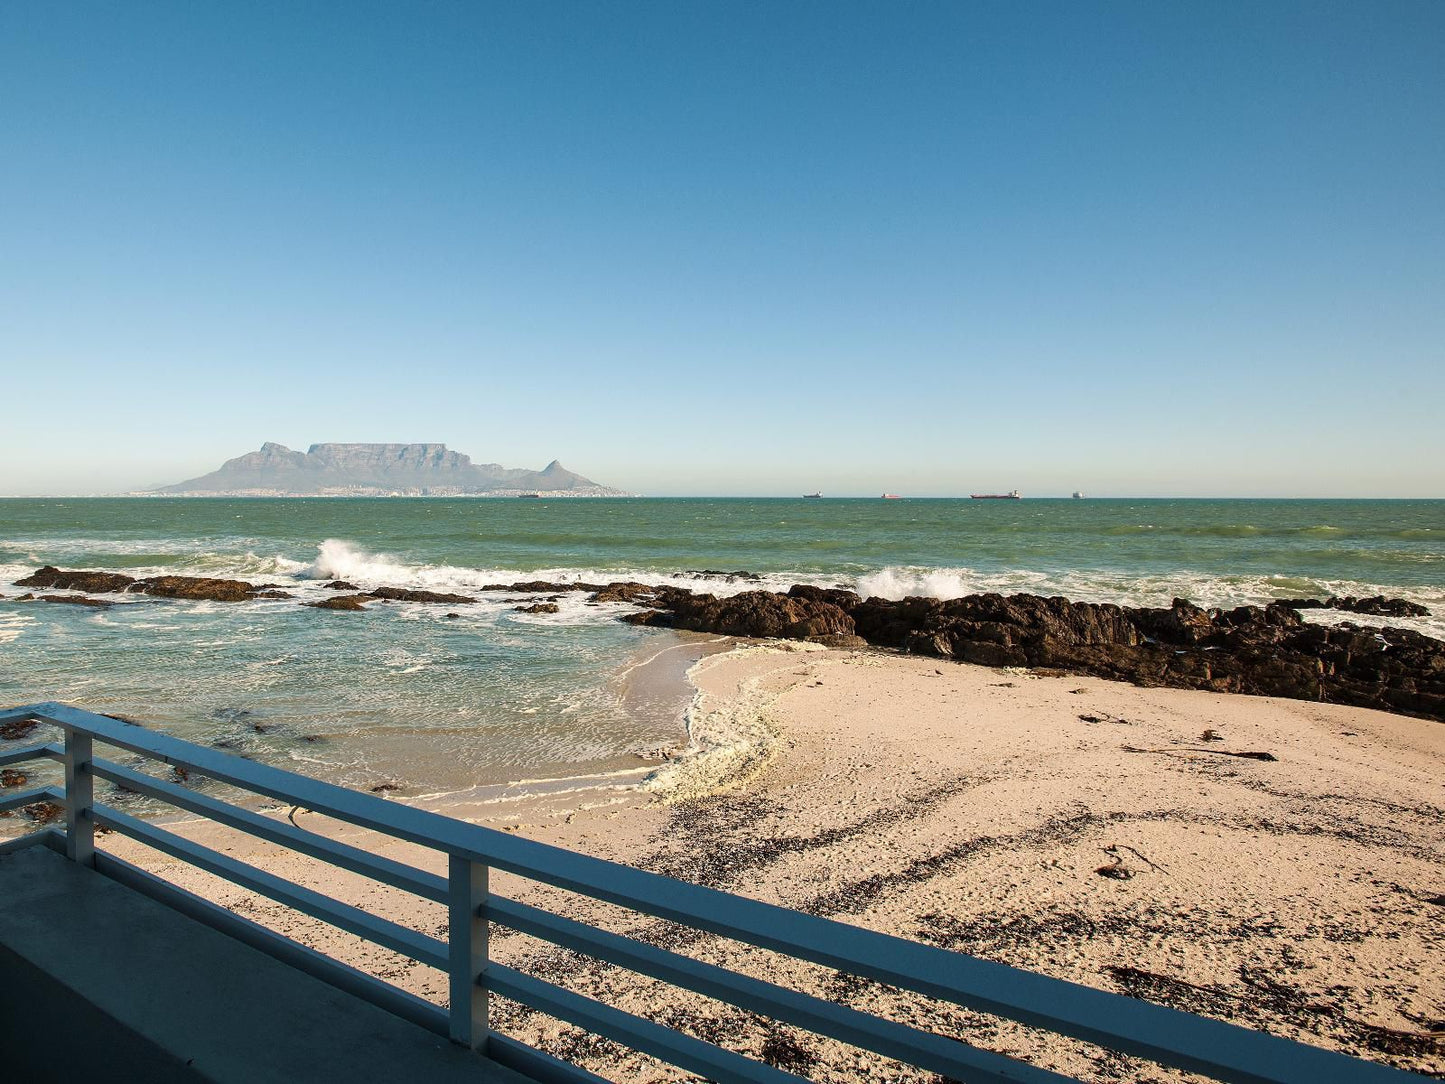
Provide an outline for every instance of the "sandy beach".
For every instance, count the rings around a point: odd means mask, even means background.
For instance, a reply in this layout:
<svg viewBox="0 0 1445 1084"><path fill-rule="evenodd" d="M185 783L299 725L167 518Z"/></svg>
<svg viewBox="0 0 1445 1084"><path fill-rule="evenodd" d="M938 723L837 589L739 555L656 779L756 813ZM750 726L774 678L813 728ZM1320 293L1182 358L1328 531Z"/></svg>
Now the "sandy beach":
<svg viewBox="0 0 1445 1084"><path fill-rule="evenodd" d="M1364 709L1126 684L793 643L746 643L695 665L690 745L643 784L440 805L454 816L763 900L1224 1019L1426 1073L1445 1075L1445 726ZM1181 1074L972 1012L963 1011L498 874L494 891L1090 1080L1173 1080ZM932 1078L497 928L492 943L494 958L818 1080L919 1080ZM443 975L362 943L110 834L102 846L428 998L444 998ZM445 930L442 909L210 825L177 820L175 830L432 934ZM686 1075L500 999L493 1006L494 1026L617 1080L686 1079ZM299 811L297 823L436 870L436 856Z"/></svg>

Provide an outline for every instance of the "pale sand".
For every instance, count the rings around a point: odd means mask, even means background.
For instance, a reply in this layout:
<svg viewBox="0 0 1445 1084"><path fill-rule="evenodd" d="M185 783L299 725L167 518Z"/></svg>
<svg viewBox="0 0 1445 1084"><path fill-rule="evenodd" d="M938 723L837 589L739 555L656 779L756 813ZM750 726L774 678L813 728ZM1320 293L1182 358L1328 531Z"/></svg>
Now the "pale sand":
<svg viewBox="0 0 1445 1084"><path fill-rule="evenodd" d="M528 836L867 927L957 949L1103 989L1130 993L1420 1071L1445 1073L1445 725L1362 709L1176 690L1149 690L1087 678L1016 673L914 658L777 645L712 656L695 667L694 755L665 769L650 792L620 787L446 808L448 812ZM1183 1079L1178 1073L631 914L499 874L493 889L654 942L1089 1079ZM932 1078L507 932L493 931L494 958L820 1080ZM103 846L418 993L442 1001L444 977L110 835ZM434 935L444 932L443 909L212 826L178 821L174 829ZM497 1027L619 1080L679 1079L688 1076L500 1000L493 1009ZM434 856L301 812L296 821L440 871ZM1220 755L1222 751L1269 751L1275 762ZM1117 864L1126 877L1096 872Z"/></svg>

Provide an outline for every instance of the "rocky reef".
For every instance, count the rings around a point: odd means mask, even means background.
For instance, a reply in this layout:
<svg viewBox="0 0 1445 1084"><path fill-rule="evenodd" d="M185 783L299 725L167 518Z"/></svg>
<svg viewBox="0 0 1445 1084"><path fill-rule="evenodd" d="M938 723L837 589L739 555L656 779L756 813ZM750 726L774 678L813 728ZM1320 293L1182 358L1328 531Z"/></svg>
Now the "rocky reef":
<svg viewBox="0 0 1445 1084"><path fill-rule="evenodd" d="M1426 608L1404 600L1383 598L1296 599L1231 609L1205 609L1177 597L1169 607L1125 607L1026 594L978 594L955 599L862 597L849 590L797 585L785 593L756 590L720 597L675 586L623 581L604 584L540 581L485 585L480 590L535 596L516 610L531 614L557 613L556 595L587 591L591 603L629 606L619 618L629 623L745 637L801 639L841 646L872 646L990 666L1051 669L1157 686L1288 697L1372 708L1445 721L1445 642L1408 629L1307 623L1300 618L1301 609L1327 608L1379 616L1426 616ZM101 594L144 594L168 598L231 601L291 597L273 585L176 575L140 579L119 573L63 570L48 566L17 582L17 586ZM452 605L476 603L473 596L388 587L361 592L352 584L337 580L324 586L358 592L306 604L317 608L360 611L371 601ZM107 599L49 596L43 600L104 607Z"/></svg>
<svg viewBox="0 0 1445 1084"><path fill-rule="evenodd" d="M1372 708L1445 721L1445 643L1408 629L1309 624L1301 619L1294 601L1226 610L1201 608L1181 598L1167 608L1124 607L1028 595L979 594L950 600L917 597L892 600L800 585L785 594L757 591L720 599L671 588L654 589L650 599L634 593L632 600L650 608L623 618L634 623L747 636L777 636L808 639L856 636L875 646L990 666L1046 668L1143 684L1314 700ZM1419 608L1401 600L1369 600L1371 613L1414 614Z"/></svg>
<svg viewBox="0 0 1445 1084"><path fill-rule="evenodd" d="M1421 617L1429 614L1428 608L1402 599L1392 599L1378 595L1362 598L1351 596L1331 596L1324 600L1310 599L1284 599L1281 603L1294 609L1330 609L1372 616Z"/></svg>
<svg viewBox="0 0 1445 1084"><path fill-rule="evenodd" d="M69 590L90 593L132 593L179 599L225 601L244 601L256 598L285 598L291 596L273 588L261 587L239 580L202 577L162 576L142 579L119 573L76 570L67 571L46 565L28 577L15 581L16 586L44 589Z"/></svg>

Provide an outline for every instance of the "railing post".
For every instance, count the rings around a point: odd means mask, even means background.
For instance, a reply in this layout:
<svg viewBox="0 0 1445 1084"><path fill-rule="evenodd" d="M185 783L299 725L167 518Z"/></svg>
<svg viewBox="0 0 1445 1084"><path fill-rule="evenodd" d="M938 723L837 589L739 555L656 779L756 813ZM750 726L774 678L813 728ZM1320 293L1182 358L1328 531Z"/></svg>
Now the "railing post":
<svg viewBox="0 0 1445 1084"><path fill-rule="evenodd" d="M449 1033L452 1041L480 1051L485 1049L488 1035L488 993L485 983L485 973L488 962L488 922L483 913L488 893L488 866L453 855L449 857Z"/></svg>
<svg viewBox="0 0 1445 1084"><path fill-rule="evenodd" d="M94 780L92 768L92 736L66 727L64 749L64 768L66 803L66 854L71 860L87 866L94 866L94 820L92 815Z"/></svg>

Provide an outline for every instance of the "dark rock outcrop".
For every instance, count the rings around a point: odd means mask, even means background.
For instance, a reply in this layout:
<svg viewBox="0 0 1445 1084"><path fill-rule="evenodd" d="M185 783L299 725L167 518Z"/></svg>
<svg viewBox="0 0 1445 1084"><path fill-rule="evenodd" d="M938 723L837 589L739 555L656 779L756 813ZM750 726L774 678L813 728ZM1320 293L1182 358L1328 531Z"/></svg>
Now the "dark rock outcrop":
<svg viewBox="0 0 1445 1084"><path fill-rule="evenodd" d="M360 589L357 586L341 579L337 579L322 585L325 589L357 591Z"/></svg>
<svg viewBox="0 0 1445 1084"><path fill-rule="evenodd" d="M914 597L899 600L861 599L854 592L799 585L784 595L759 590L721 599L676 588L657 588L649 598L636 597L649 608L622 618L630 623L736 635L823 640L855 635L874 645L984 665L1058 669L1153 686L1165 686L1317 700L1379 709L1445 721L1445 643L1411 630L1363 628L1349 623L1331 627L1304 623L1292 603L1207 610L1179 598L1168 608L1141 608L1070 601L1062 597L986 594L948 600Z"/></svg>
<svg viewBox="0 0 1445 1084"><path fill-rule="evenodd" d="M477 602L475 598L459 594L443 593L420 590L380 587L368 593L369 597L386 600L431 603L470 604Z"/></svg>
<svg viewBox="0 0 1445 1084"><path fill-rule="evenodd" d="M1280 604L1296 610L1305 609L1330 609L1370 616L1427 617L1430 611L1422 605L1405 600L1378 595L1373 597L1331 596L1325 600L1311 599L1295 599L1283 600Z"/></svg>
<svg viewBox="0 0 1445 1084"><path fill-rule="evenodd" d="M595 591L591 596L589 601L603 603L618 603L641 604L646 603L657 597L660 588L654 586L631 581L613 582Z"/></svg>
<svg viewBox="0 0 1445 1084"><path fill-rule="evenodd" d="M558 613L560 608L557 604L548 602L543 602L525 606L517 606L513 608L517 612L529 614L551 614Z"/></svg>
<svg viewBox="0 0 1445 1084"><path fill-rule="evenodd" d="M52 566L45 566L25 578L15 581L16 586L98 593L112 593L125 591L138 581L133 577L124 574L77 570L64 571Z"/></svg>
<svg viewBox="0 0 1445 1084"><path fill-rule="evenodd" d="M150 595L178 599L228 601L244 601L253 597L256 593L254 586L246 581L179 576L162 576L143 581L141 586L132 589Z"/></svg>
<svg viewBox="0 0 1445 1084"><path fill-rule="evenodd" d="M368 595L353 595L335 596L319 601L302 604L314 608L343 611L363 611L367 608L365 604L369 599Z"/></svg>
<svg viewBox="0 0 1445 1084"><path fill-rule="evenodd" d="M178 599L228 601L244 601L257 596L258 588L244 581L203 577L163 576L140 579L125 574L78 570L63 570L47 565L21 580L16 581L16 586L69 590L90 593L134 593Z"/></svg>
<svg viewBox="0 0 1445 1084"><path fill-rule="evenodd" d="M20 586L98 593L131 593L178 599L228 601L244 601L256 598L271 599L286 599L294 597L271 583L258 586L241 580L180 576L159 576L142 579L119 573L76 570L69 571L47 566L15 583ZM368 593L368 597L398 601L458 604L476 603L476 599L466 595L386 587L380 587ZM357 591L353 584L338 580L323 585L331 589Z"/></svg>
<svg viewBox="0 0 1445 1084"><path fill-rule="evenodd" d="M658 588L654 597L654 613L666 613L668 618L654 618L633 623L668 624L676 628L741 636L807 639L829 636L855 636L855 621L836 604L764 591L749 591L721 598L708 594L694 594L675 588Z"/></svg>
<svg viewBox="0 0 1445 1084"><path fill-rule="evenodd" d="M584 583L580 582L568 583L538 580L519 582L508 584L493 584L485 585L479 589L488 592L502 591L524 594L540 594L563 593L575 591L584 591L595 592L603 590L607 585Z"/></svg>
<svg viewBox="0 0 1445 1084"><path fill-rule="evenodd" d="M38 600L43 602L69 604L97 608L108 608L114 605L114 601L93 598L79 595L41 595Z"/></svg>

